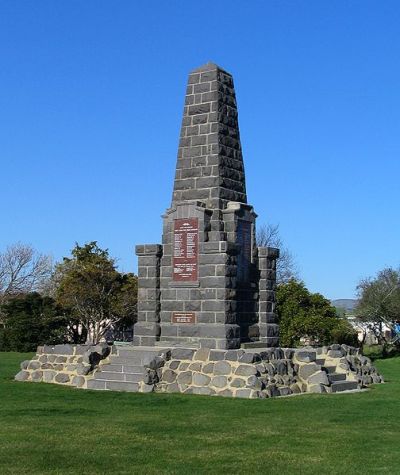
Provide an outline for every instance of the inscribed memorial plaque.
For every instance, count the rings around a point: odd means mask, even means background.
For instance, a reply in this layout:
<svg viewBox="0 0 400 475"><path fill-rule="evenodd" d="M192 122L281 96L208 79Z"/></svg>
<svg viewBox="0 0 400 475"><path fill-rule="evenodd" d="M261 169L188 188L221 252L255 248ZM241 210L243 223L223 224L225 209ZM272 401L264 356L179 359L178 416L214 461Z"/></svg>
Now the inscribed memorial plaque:
<svg viewBox="0 0 400 475"><path fill-rule="evenodd" d="M238 220L237 231L237 242L240 247L240 253L238 257L238 269L237 271L238 281L242 283L246 282L249 278L249 273L251 260L252 246L251 227L251 223L247 221L242 220Z"/></svg>
<svg viewBox="0 0 400 475"><path fill-rule="evenodd" d="M195 324L196 322L196 316L194 312L173 312L171 321L172 323L185 324Z"/></svg>
<svg viewBox="0 0 400 475"><path fill-rule="evenodd" d="M174 238L173 243L174 247L173 252L173 281L182 282L192 282L198 280L198 218L187 218L185 219L174 219Z"/></svg>

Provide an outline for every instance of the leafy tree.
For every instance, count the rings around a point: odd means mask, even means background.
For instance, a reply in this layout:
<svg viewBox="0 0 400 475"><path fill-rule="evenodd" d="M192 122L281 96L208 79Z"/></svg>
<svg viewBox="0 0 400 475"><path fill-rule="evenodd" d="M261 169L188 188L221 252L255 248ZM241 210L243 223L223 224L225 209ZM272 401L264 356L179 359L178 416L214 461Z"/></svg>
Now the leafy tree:
<svg viewBox="0 0 400 475"><path fill-rule="evenodd" d="M357 336L355 332L347 321L338 317L335 308L331 306L330 301L318 293L310 293L303 283L291 279L288 283L279 285L276 292L277 302L277 310L280 326L280 333L281 345L290 347L300 345L302 338L316 344L325 344L338 343L357 344Z"/></svg>
<svg viewBox="0 0 400 475"><path fill-rule="evenodd" d="M371 331L377 339L379 344L385 344L390 342L391 337L386 334L384 330L385 326L390 328L393 332L395 323L400 320L400 269L385 268L377 274L376 278L371 278L363 279L357 287L359 299L355 312L357 318L365 329Z"/></svg>
<svg viewBox="0 0 400 475"><path fill-rule="evenodd" d="M293 255L285 245L279 231L279 225L267 224L269 225L262 225L259 229L258 227L256 238L257 246L268 247L266 246L280 248L280 256L277 261L276 274L278 284L289 282L292 279L299 280L299 272L297 264Z"/></svg>
<svg viewBox="0 0 400 475"><path fill-rule="evenodd" d="M2 306L4 317L5 326L1 333L0 346L0 351L35 351L38 345L47 344L56 344L65 341L68 331L67 329L69 321L67 317L56 305L54 300L49 297L43 297L39 294L35 292L20 296L9 298L6 303Z"/></svg>
<svg viewBox="0 0 400 475"><path fill-rule="evenodd" d="M117 271L114 259L109 256L108 250L103 250L97 246L97 242L91 242L82 246L76 245L72 252L72 258L64 258L62 263L56 267L56 300L58 304L67 309L79 322L80 327L84 329L87 335L87 343L97 343L109 329L121 323L134 322L136 315L137 289L137 278L132 274L123 274Z"/></svg>

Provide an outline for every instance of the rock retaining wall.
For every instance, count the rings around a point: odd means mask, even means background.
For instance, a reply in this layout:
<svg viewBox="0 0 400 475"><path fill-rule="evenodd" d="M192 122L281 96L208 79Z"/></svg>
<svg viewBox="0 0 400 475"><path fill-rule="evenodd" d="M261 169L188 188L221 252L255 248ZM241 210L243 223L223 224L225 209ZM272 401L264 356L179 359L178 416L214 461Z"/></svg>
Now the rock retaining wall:
<svg viewBox="0 0 400 475"><path fill-rule="evenodd" d="M384 382L368 358L360 355L358 349L343 345L332 345L327 347L294 349L280 348L225 350L178 348L163 348L154 356L144 357L145 350L135 347L130 350L122 350L104 343L95 346L77 345L60 345L39 347L37 354L32 360L22 362L20 371L14 378L19 381L44 382L68 385L86 389L112 389L141 392L177 392L187 394L198 394L248 398L264 398L304 393L330 393L366 388L369 384ZM109 378L112 384L108 387L106 382ZM133 375L133 368L137 368L137 374Z"/></svg>
<svg viewBox="0 0 400 475"><path fill-rule="evenodd" d="M360 389L372 383L384 382L369 359L359 354L357 349L343 345L333 345L328 347L319 348L289 349L275 348L258 352L242 350L231 350L225 351L202 348L197 350L180 348L174 349L164 355L155 357L147 367L144 381L141 386L141 391L176 392L188 394L199 394L249 398L263 398L304 393L338 392L348 390Z"/></svg>
<svg viewBox="0 0 400 475"><path fill-rule="evenodd" d="M80 388L86 388L87 381L93 378L93 372L99 365L107 363L107 359L114 348L104 343L97 345L72 345L68 344L51 346L46 345L38 347L36 356L31 360L26 360L21 363L21 371L15 376L15 380L20 381L43 382L74 386Z"/></svg>

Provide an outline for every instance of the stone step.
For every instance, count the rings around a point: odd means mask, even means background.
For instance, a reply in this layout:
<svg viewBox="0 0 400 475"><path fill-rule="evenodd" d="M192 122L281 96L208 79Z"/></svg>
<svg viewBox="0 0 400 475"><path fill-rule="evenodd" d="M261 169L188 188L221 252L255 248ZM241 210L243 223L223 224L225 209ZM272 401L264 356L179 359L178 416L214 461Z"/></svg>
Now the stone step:
<svg viewBox="0 0 400 475"><path fill-rule="evenodd" d="M155 346L158 347L169 348L178 347L182 347L195 349L200 348L200 344L198 342L194 342L189 338L180 338L178 343L174 340L176 339L172 337L161 337L161 341L159 341L155 342Z"/></svg>
<svg viewBox="0 0 400 475"><path fill-rule="evenodd" d="M333 393L345 391L358 389L358 383L355 381L340 381L332 383L331 388Z"/></svg>
<svg viewBox="0 0 400 475"><path fill-rule="evenodd" d="M143 372L141 373L126 373L118 372L104 371L96 372L94 376L94 380L101 381L110 381L129 382L133 382L137 383L143 381L143 376L144 376Z"/></svg>
<svg viewBox="0 0 400 475"><path fill-rule="evenodd" d="M111 362L108 364L119 365L142 366L143 366L142 358L136 355L129 358L129 357L112 356L109 360Z"/></svg>
<svg viewBox="0 0 400 475"><path fill-rule="evenodd" d="M126 373L132 374L139 373L143 373L144 371L144 366L140 364L136 365L114 363L112 360L111 363L100 366L98 370L99 371L103 372L104 371L108 371Z"/></svg>
<svg viewBox="0 0 400 475"><path fill-rule="evenodd" d="M143 349L139 347L134 347L131 349L118 349L118 355L124 357L128 357L132 356L137 355L148 357L149 356L153 357L159 354L160 350L160 349L157 348L153 350Z"/></svg>
<svg viewBox="0 0 400 475"><path fill-rule="evenodd" d="M323 369L329 374L335 373L336 371L336 366L323 366Z"/></svg>
<svg viewBox="0 0 400 475"><path fill-rule="evenodd" d="M139 388L139 384L134 382L109 381L92 379L87 382L87 389L102 390L124 391L131 392L138 392Z"/></svg>
<svg viewBox="0 0 400 475"><path fill-rule="evenodd" d="M345 381L346 379L346 374L344 373L331 373L329 374L328 375L328 380L332 383L339 381Z"/></svg>

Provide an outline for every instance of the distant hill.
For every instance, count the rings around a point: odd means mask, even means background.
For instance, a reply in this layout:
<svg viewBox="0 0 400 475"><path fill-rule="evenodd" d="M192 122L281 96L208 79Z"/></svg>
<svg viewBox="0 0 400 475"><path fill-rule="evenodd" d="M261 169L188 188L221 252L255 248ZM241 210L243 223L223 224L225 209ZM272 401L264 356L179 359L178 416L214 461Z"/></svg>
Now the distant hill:
<svg viewBox="0 0 400 475"><path fill-rule="evenodd" d="M356 306L359 300L355 299L337 299L335 300L331 300L331 304L336 307L345 309L347 311L353 311Z"/></svg>

